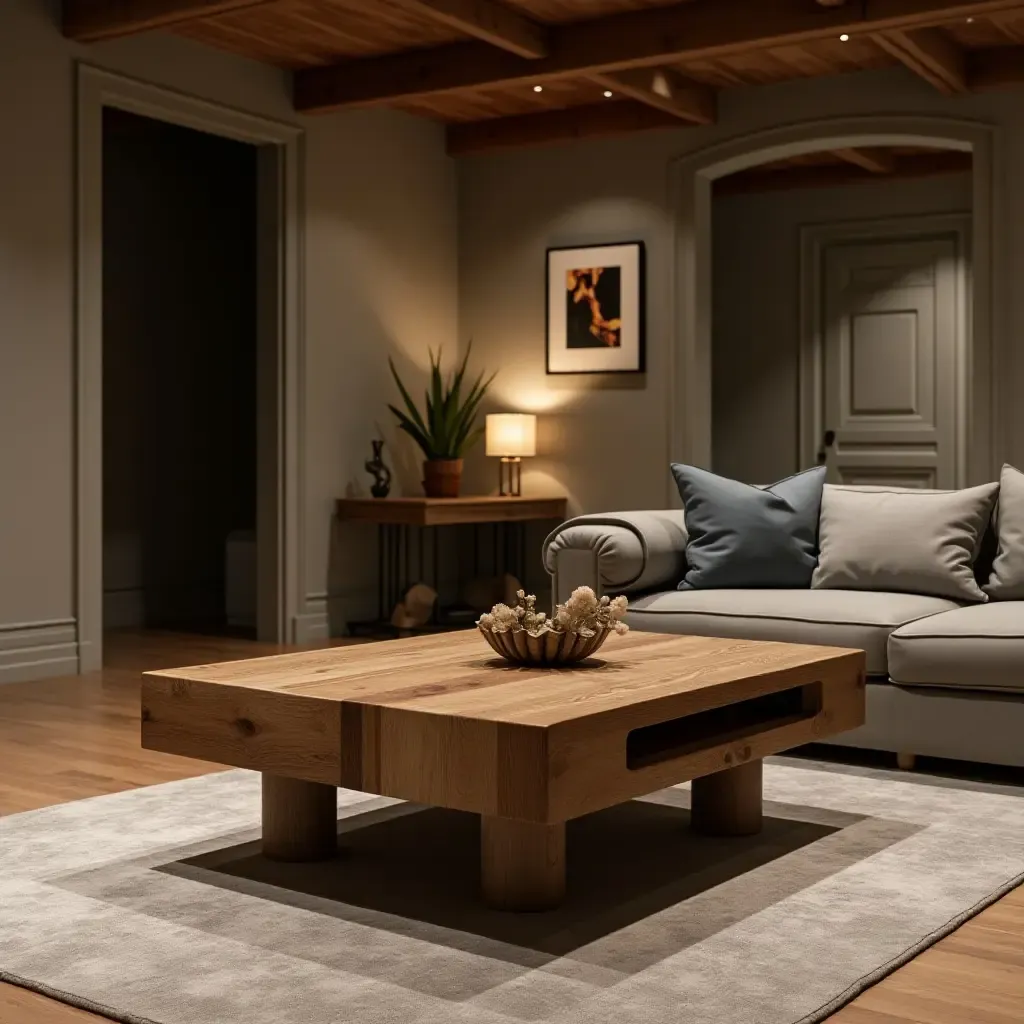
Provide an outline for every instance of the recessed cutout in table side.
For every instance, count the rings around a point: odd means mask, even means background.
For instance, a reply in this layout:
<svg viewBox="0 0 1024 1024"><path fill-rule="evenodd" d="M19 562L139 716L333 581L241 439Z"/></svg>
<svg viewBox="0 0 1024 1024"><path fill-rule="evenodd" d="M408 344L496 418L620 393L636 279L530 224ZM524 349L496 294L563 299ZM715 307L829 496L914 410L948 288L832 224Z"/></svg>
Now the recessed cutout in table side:
<svg viewBox="0 0 1024 1024"><path fill-rule="evenodd" d="M783 726L814 718L822 709L822 686L819 681L636 729L628 733L626 747L627 769L638 770L723 744L744 740Z"/></svg>

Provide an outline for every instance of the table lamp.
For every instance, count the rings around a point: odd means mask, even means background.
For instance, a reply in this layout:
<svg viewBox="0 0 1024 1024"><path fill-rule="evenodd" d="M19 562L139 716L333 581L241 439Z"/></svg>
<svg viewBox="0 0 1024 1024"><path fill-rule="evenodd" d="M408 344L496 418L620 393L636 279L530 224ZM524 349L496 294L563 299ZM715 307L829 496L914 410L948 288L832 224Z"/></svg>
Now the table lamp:
<svg viewBox="0 0 1024 1024"><path fill-rule="evenodd" d="M486 455L499 458L499 488L501 496L521 496L521 457L533 457L536 453L536 416L532 414L503 413L486 415Z"/></svg>

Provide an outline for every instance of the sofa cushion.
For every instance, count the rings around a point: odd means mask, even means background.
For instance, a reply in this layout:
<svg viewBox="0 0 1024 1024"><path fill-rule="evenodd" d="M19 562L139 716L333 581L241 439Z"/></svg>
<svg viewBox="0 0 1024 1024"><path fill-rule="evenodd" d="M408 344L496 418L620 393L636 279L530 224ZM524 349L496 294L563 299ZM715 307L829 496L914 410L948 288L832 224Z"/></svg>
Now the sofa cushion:
<svg viewBox="0 0 1024 1024"><path fill-rule="evenodd" d="M889 671L893 682L908 685L951 686L982 690L1024 692L1024 601L1001 601L960 608L901 626L890 636L888 646Z"/></svg>
<svg viewBox="0 0 1024 1024"><path fill-rule="evenodd" d="M649 631L840 646L865 650L868 674L876 676L887 676L886 645L890 632L904 623L959 607L954 602L934 597L897 593L834 590L816 591L801 589L735 589L731 590L673 591L653 594L631 601L627 621L632 628Z"/></svg>
<svg viewBox="0 0 1024 1024"><path fill-rule="evenodd" d="M913 593L966 601L988 600L975 578L973 570L1000 486L992 483L957 491L932 492L909 489L864 489L839 485L825 485L821 508L819 561L812 580L812 588L870 590Z"/></svg>
<svg viewBox="0 0 1024 1024"><path fill-rule="evenodd" d="M687 541L686 554L687 571L678 589L777 587L809 587L817 556L817 529L825 467L817 467L766 487L758 487L735 481L695 467L672 463L671 469L683 502Z"/></svg>
<svg viewBox="0 0 1024 1024"><path fill-rule="evenodd" d="M990 578L983 589L993 600L1024 600L1024 473L1008 465L1004 465L1001 472L998 504L995 517L998 546Z"/></svg>

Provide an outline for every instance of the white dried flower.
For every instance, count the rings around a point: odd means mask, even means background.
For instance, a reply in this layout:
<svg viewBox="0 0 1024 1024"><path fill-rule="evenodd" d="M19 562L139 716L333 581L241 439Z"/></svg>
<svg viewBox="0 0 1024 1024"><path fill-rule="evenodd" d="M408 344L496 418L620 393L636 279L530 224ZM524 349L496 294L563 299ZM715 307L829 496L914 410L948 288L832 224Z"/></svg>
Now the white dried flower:
<svg viewBox="0 0 1024 1024"><path fill-rule="evenodd" d="M536 610L536 596L526 594L524 590L518 590L516 605L498 604L488 613L483 614L477 622L480 627L494 632L525 631L535 637L548 633L576 633L586 637L592 637L603 631L612 630L620 634L627 632L628 628L621 620L628 611L628 602L624 596L598 598L592 589L584 586L574 590L565 604L557 605L551 616Z"/></svg>
<svg viewBox="0 0 1024 1024"><path fill-rule="evenodd" d="M594 592L590 587L582 586L574 590L565 605L574 617L584 618L596 613L599 607L599 602Z"/></svg>
<svg viewBox="0 0 1024 1024"><path fill-rule="evenodd" d="M492 615L494 622L492 629L496 632L505 632L517 628L519 624L519 619L516 610L503 603L498 603L492 610Z"/></svg>

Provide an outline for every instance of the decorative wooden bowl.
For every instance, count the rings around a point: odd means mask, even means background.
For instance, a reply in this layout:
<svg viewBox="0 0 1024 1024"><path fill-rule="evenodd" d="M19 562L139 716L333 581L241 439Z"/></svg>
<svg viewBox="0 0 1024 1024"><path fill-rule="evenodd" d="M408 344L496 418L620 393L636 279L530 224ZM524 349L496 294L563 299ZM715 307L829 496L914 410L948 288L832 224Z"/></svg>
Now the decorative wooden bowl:
<svg viewBox="0 0 1024 1024"><path fill-rule="evenodd" d="M606 629L590 636L573 633L546 632L538 636L531 636L526 630L500 632L496 633L478 626L481 633L493 649L502 657L511 662L524 665L551 666L572 664L593 655L603 644L612 630Z"/></svg>

